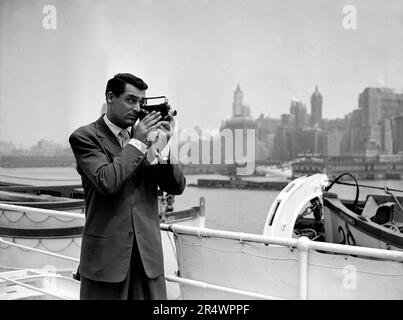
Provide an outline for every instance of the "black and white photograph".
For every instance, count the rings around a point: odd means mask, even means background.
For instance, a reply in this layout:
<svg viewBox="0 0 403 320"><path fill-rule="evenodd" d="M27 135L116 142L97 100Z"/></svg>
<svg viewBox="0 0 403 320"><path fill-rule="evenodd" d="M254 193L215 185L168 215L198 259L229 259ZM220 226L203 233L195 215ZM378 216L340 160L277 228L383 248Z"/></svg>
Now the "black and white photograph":
<svg viewBox="0 0 403 320"><path fill-rule="evenodd" d="M0 300L149 300L148 316L196 319L201 316L220 317L253 315L253 300L403 300L403 1L397 0L0 0Z"/></svg>

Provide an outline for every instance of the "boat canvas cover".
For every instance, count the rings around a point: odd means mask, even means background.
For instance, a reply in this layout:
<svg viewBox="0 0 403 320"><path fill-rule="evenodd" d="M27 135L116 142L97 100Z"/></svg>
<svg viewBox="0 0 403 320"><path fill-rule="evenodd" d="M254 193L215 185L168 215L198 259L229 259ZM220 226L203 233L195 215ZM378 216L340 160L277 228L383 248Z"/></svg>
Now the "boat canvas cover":
<svg viewBox="0 0 403 320"><path fill-rule="evenodd" d="M211 237L200 237L196 235L178 234L175 238L177 250L179 273L180 277L200 281L214 285L247 291L282 299L299 299L299 250L281 246ZM307 299L403 299L403 263L331 253L320 252L310 249L308 259ZM182 285L182 299L248 299L248 296L211 289L187 285Z"/></svg>

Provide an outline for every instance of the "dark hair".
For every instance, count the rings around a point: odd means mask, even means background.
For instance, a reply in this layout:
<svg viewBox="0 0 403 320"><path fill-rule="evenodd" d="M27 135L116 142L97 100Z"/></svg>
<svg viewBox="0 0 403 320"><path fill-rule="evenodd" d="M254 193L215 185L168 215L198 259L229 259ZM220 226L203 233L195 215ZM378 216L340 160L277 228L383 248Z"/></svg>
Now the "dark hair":
<svg viewBox="0 0 403 320"><path fill-rule="evenodd" d="M132 85L141 90L145 90L148 89L148 85L141 79L131 74L127 73L121 73L117 74L111 79L107 82L106 90L104 95L108 95L106 94L111 91L116 97L119 97L125 90L126 83L128 83Z"/></svg>

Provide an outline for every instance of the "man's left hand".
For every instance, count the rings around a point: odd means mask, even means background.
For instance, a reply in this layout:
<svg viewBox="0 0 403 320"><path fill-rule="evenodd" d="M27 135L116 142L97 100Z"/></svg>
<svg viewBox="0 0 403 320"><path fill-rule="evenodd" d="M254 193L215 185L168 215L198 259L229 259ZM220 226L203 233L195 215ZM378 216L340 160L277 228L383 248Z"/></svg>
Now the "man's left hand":
<svg viewBox="0 0 403 320"><path fill-rule="evenodd" d="M150 138L152 141L152 143L148 150L148 155L147 157L150 163L157 157L157 153L159 154L167 145L174 132L175 121L172 117L172 121L160 121L158 128L154 132L155 136Z"/></svg>

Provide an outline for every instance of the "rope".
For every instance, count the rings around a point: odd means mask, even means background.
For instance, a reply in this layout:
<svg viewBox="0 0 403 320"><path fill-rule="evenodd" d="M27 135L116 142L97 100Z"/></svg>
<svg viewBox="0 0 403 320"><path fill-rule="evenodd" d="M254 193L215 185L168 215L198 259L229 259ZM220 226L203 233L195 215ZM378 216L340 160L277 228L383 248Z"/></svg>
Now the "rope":
<svg viewBox="0 0 403 320"><path fill-rule="evenodd" d="M61 252L65 250L71 246L73 244L77 246L78 247L80 247L76 242L74 238L71 238L69 242L64 248L57 250L50 249L50 248L45 245L43 241L48 239L34 239L37 240L36 244L31 247L18 244L16 241L16 238L11 238L11 241L1 240L0 243L3 244L0 248L1 249L7 249L10 247L16 247L25 252L27 252L34 251L30 249L34 249L43 250L39 248L41 247L45 249L51 253L56 253Z"/></svg>
<svg viewBox="0 0 403 320"><path fill-rule="evenodd" d="M24 217L25 213L26 212L19 212L15 211L14 213L20 213L21 215L17 220L13 220L9 218L6 214L6 211L5 210L1 210L0 213L0 218L4 216L5 218L8 222L17 223Z"/></svg>
<svg viewBox="0 0 403 320"><path fill-rule="evenodd" d="M337 177L333 180L328 181L332 183L325 188L325 191L329 191L335 183L344 185L355 186L356 188L356 196L354 201L353 206L358 209L357 204L358 206L359 191L360 187L362 187L381 190L390 195L395 199L395 200L401 209L403 207L402 206L398 200L391 192L391 191L398 192L403 192L403 190L401 190L385 187L379 187L360 184L358 182L355 177L351 174L347 172L344 172ZM349 176L353 179L354 183L355 184L344 182L338 181L345 175Z"/></svg>
<svg viewBox="0 0 403 320"><path fill-rule="evenodd" d="M399 201L397 197L391 192L389 191L391 190L387 187L384 188L385 193L386 193L392 196L393 198L400 208L400 210L402 210L403 212L403 206Z"/></svg>
<svg viewBox="0 0 403 320"><path fill-rule="evenodd" d="M385 187L381 187L373 186L369 185L359 184L360 187L362 187L374 189L383 190L384 192ZM329 182L334 183L345 185L353 186L357 186L356 185L351 183L338 181L333 180L329 180ZM400 192L402 192L403 194L403 190L396 189L392 188L388 188L389 191Z"/></svg>
<svg viewBox="0 0 403 320"><path fill-rule="evenodd" d="M353 205L356 209L357 207L359 196L359 190L360 184L359 186L358 182L354 176L348 172L345 172L341 174L326 187L325 191L326 191L330 190L333 186L334 184L339 183L340 183L339 181L342 177L346 175L350 176L353 180L355 184L352 186L356 186L356 192L355 199Z"/></svg>
<svg viewBox="0 0 403 320"><path fill-rule="evenodd" d="M4 216L9 222L16 223L18 222L25 217L31 222L34 223L42 223L52 218L60 222L66 223L71 222L75 220L74 218L68 219L70 220L64 220L67 218L62 219L55 216L48 215L47 217L40 221L34 220L25 212L11 211L0 210L0 217L2 217ZM22 214L19 219L15 220L10 219L6 213L11 213L13 214L18 213L22 213Z"/></svg>
<svg viewBox="0 0 403 320"><path fill-rule="evenodd" d="M0 174L0 177L12 178L19 179L29 180L40 181L67 181L69 182L81 180L79 178L73 179L62 179L44 178L38 178L26 177L16 176Z"/></svg>
<svg viewBox="0 0 403 320"><path fill-rule="evenodd" d="M68 244L63 248L58 250L52 249L51 249L44 244L44 240L46 240L47 239L40 240L40 241L36 247L35 245L35 248L39 247L39 244L43 246L42 247L51 252L61 252L65 250L73 244L73 243L76 244L74 241L74 238L72 238Z"/></svg>

